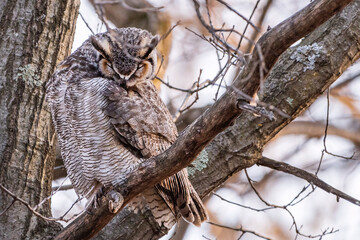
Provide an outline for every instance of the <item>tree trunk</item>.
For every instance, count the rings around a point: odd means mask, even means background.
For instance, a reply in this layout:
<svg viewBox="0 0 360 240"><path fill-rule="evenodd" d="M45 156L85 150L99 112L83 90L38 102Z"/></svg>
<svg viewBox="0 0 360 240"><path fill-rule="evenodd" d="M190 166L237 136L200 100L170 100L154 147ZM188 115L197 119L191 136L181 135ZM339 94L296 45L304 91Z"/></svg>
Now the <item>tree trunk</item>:
<svg viewBox="0 0 360 240"><path fill-rule="evenodd" d="M45 103L44 95L46 82L53 72L56 65L70 53L74 34L79 5L79 0L47 0L19 1L8 0L0 2L0 27L2 35L0 42L0 100L0 183L17 196L34 206L38 204L51 193L51 185L54 160L54 130L51 124L50 114ZM54 222L47 222L35 216L22 204L16 201L0 218L0 239L39 239L52 238L61 229L60 225ZM13 200L7 193L0 191L0 213L10 206ZM38 211L47 216L51 216L50 201L47 201Z"/></svg>

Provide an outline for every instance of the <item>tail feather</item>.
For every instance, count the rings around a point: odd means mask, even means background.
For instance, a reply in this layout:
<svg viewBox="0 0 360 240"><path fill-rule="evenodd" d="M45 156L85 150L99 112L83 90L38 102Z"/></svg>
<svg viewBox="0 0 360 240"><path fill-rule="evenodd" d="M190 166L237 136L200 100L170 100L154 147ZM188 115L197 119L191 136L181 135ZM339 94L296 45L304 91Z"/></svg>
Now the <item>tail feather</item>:
<svg viewBox="0 0 360 240"><path fill-rule="evenodd" d="M208 220L208 215L205 207L202 201L196 192L192 185L191 186L190 192L191 196L191 208L194 214L194 221L190 221L196 226L200 226L202 222Z"/></svg>
<svg viewBox="0 0 360 240"><path fill-rule="evenodd" d="M163 181L155 186L157 191L167 205L171 210L176 217L179 214L187 221L197 226L200 226L200 224L208 219L208 216L205 207L202 202L188 178L186 169L183 170Z"/></svg>

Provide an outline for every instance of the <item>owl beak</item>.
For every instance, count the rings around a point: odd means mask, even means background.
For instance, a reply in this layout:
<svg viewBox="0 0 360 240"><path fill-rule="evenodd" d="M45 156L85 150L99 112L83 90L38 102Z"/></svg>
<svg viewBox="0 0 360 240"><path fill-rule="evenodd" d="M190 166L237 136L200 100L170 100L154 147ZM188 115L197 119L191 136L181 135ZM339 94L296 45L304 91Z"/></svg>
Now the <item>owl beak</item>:
<svg viewBox="0 0 360 240"><path fill-rule="evenodd" d="M137 83L137 79L135 78L130 78L130 79L126 81L126 86L127 88L132 87Z"/></svg>
<svg viewBox="0 0 360 240"><path fill-rule="evenodd" d="M134 86L136 82L136 78L131 78L136 70L135 68L129 75L123 75L118 72L116 68L114 68L115 73L114 80L119 83L119 84L123 86L130 87Z"/></svg>
<svg viewBox="0 0 360 240"><path fill-rule="evenodd" d="M113 78L115 81L116 82L120 85L125 85L126 84L126 80L125 79L120 77L120 75L116 74L114 74Z"/></svg>

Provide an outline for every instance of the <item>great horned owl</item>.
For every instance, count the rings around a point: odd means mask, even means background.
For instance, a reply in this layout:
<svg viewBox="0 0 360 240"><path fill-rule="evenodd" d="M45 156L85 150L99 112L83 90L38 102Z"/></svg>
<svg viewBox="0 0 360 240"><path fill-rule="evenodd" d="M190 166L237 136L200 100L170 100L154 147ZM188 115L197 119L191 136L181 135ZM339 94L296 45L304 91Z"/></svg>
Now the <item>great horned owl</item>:
<svg viewBox="0 0 360 240"><path fill-rule="evenodd" d="M47 87L47 98L51 111L53 120L57 133L62 156L70 179L77 193L91 199L101 186L115 186L123 181L125 176L139 161L159 154L165 150L176 140L177 131L169 111L161 100L151 81L154 78L157 60L155 48L159 40L157 36L153 36L147 31L135 28L123 28L112 30L92 36L58 66ZM151 209L155 218L160 225L171 226L180 213L186 221L198 225L208 218L201 200L188 179L187 170L183 170L142 193L134 202L145 200L145 205Z"/></svg>

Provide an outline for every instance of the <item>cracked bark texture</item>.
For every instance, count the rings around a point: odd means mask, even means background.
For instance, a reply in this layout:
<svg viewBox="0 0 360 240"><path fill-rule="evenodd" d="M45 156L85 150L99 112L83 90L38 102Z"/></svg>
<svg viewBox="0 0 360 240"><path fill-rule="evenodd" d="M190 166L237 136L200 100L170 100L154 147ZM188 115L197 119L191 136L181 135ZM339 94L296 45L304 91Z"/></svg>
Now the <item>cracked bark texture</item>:
<svg viewBox="0 0 360 240"><path fill-rule="evenodd" d="M52 143L54 139L54 130L51 125L50 114L44 101L45 84L52 73L57 63L70 53L75 29L75 22L78 14L79 0L66 0L62 1L52 0L35 0L31 1L21 0L8 0L0 2L0 30L2 34L0 41L0 99L0 183L12 192L29 203L33 206L39 203L51 193L52 172L54 165L54 153ZM17 202L0 217L0 239L51 239L61 229L59 224L52 222L47 222L35 216L24 206ZM12 198L0 190L0 212L12 203ZM51 216L50 202L49 200L38 210L43 214Z"/></svg>
<svg viewBox="0 0 360 240"><path fill-rule="evenodd" d="M202 152L197 159L188 168L192 183L201 197L205 196L223 183L233 174L247 167L254 165L261 156L264 145L271 139L284 127L303 112L353 63L360 57L360 0L355 0L341 12L306 37L298 46L288 49L279 59L272 69L264 84L263 88L258 92L260 100L278 108L291 116L287 119L277 115L277 120L273 121L258 117L243 111L234 124L216 137ZM155 239L164 234L156 230L146 214L134 214L125 208L93 239ZM304 69L310 66L306 59L296 58L297 54L305 49L310 49L309 54L318 54L313 65L314 69ZM316 47L315 42L319 48Z"/></svg>

